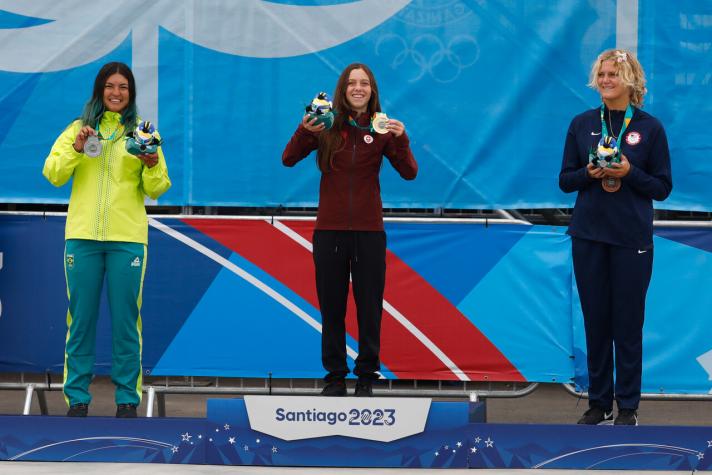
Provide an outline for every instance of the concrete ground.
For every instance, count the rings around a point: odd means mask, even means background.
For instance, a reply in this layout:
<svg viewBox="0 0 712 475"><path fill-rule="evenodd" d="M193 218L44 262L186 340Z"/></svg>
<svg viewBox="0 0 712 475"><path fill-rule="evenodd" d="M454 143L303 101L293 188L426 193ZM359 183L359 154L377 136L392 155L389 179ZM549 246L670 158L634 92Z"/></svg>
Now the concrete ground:
<svg viewBox="0 0 712 475"><path fill-rule="evenodd" d="M495 423L543 423L564 424L575 423L587 406L587 400L574 397L559 384L541 384L534 392L522 398L487 398L487 421ZM647 401L643 400L639 410L640 425L693 425L712 426L712 400L700 401ZM206 417L206 402L207 398L238 397L229 395L190 395L168 394L166 398L166 415L172 417ZM113 385L107 377L96 377L90 388L93 397L89 416L114 416L116 408L113 397ZM25 392L17 390L4 391L0 389L0 414L11 415L22 414L25 401ZM46 396L49 415L64 415L67 409L61 391L46 391ZM0 383L9 381L18 382L17 375L0 375ZM31 409L31 414L40 414L38 399L34 396ZM139 409L139 415L146 415L146 394ZM147 380L143 386L148 386L153 381ZM26 380L33 381L32 376L26 376ZM162 379L153 383L164 384ZM41 383L41 377L33 380ZM159 414L154 407L154 415ZM58 379L52 382L62 382Z"/></svg>

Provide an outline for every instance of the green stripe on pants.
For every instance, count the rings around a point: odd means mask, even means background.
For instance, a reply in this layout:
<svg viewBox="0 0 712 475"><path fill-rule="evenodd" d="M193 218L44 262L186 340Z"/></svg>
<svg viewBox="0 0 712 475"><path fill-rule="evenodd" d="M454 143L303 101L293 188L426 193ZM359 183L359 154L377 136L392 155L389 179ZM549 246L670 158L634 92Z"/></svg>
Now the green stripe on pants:
<svg viewBox="0 0 712 475"><path fill-rule="evenodd" d="M64 395L69 405L80 403L90 403L92 397L88 391L94 369L96 330L102 286L106 276L107 292L112 323L112 380L116 386L115 400L117 404L139 404L141 397L142 370L141 365L142 342L140 309L142 300L142 289L146 263L146 246L140 243L110 242L71 239L66 241L65 254L65 270L69 300L69 310L67 316L68 329L65 356Z"/></svg>

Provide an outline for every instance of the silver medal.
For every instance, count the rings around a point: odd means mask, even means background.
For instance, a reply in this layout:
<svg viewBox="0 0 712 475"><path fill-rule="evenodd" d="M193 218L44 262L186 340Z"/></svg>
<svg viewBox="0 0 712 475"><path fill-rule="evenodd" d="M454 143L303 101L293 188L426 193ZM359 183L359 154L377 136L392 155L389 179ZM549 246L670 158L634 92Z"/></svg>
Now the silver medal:
<svg viewBox="0 0 712 475"><path fill-rule="evenodd" d="M93 136L88 137L85 143L84 148L84 154L88 156L93 158L97 157L101 154L102 150L102 145L100 141L97 136Z"/></svg>

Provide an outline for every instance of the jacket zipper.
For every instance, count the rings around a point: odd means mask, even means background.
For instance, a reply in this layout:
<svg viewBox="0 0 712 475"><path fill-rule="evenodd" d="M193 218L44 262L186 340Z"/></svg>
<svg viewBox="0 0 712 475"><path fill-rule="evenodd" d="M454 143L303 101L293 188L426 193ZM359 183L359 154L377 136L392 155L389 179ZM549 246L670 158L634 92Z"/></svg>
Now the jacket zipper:
<svg viewBox="0 0 712 475"><path fill-rule="evenodd" d="M353 141L352 153L351 168L349 175L349 230L353 230L353 176L355 167L356 151L356 143L355 130L352 126L352 132L351 134Z"/></svg>

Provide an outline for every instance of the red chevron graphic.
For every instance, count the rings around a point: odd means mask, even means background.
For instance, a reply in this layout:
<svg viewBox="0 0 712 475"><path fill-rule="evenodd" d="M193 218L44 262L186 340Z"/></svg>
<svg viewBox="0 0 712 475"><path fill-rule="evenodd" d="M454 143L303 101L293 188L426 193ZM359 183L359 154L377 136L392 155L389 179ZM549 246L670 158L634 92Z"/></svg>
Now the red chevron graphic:
<svg viewBox="0 0 712 475"><path fill-rule="evenodd" d="M190 218L181 220L189 225L245 258L287 286L293 291L315 307L319 309L314 283L315 279L313 262L311 254L304 248L292 239L277 230L265 220L250 220L196 219Z"/></svg>
<svg viewBox="0 0 712 475"><path fill-rule="evenodd" d="M384 298L388 302L411 322L448 356L472 381L525 381L524 377L498 349L449 301L396 255L389 251L387 255L387 281ZM383 346L399 345L397 340L389 341L392 337L391 330L385 326L385 318L382 334ZM455 379L453 373L443 366L438 371L438 379ZM389 367L394 371L409 368ZM395 324L403 327L393 319L388 319ZM448 372L450 377L444 377Z"/></svg>
<svg viewBox="0 0 712 475"><path fill-rule="evenodd" d="M387 278L385 299L418 328L463 371L473 380L506 381L525 381L522 376L491 342L448 301L427 282L394 254L387 251ZM318 305L314 283L314 271L311 253L299 244L264 220L191 219L181 220L242 256L287 286L317 309ZM382 326L382 342L381 357L383 364L399 378L418 379L457 380L457 376L417 338L384 310ZM280 221L311 243L314 221L287 221ZM353 299L349 297L346 326L349 334L356 340L358 334Z"/></svg>

